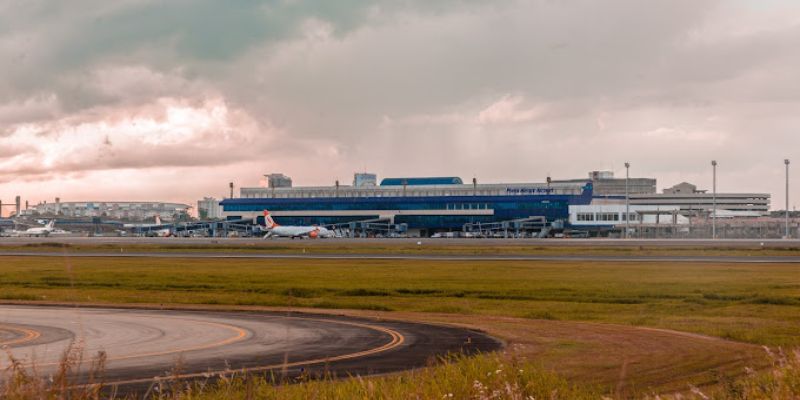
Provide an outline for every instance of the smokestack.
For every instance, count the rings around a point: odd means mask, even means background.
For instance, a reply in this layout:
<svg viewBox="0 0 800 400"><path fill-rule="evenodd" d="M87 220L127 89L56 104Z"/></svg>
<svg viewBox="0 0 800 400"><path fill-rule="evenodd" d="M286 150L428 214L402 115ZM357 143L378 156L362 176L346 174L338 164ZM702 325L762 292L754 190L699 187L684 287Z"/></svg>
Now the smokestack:
<svg viewBox="0 0 800 400"><path fill-rule="evenodd" d="M16 196L15 201L15 216L19 217L19 216L21 212L21 196Z"/></svg>
<svg viewBox="0 0 800 400"><path fill-rule="evenodd" d="M229 183L230 193L230 197L231 199L234 198L234 183L232 182Z"/></svg>

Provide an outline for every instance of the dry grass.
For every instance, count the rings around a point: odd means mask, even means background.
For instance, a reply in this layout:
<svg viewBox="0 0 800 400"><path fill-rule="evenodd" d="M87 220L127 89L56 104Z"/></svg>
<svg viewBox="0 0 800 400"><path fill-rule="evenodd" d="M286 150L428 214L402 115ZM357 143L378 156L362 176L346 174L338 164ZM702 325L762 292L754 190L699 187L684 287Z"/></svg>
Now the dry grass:
<svg viewBox="0 0 800 400"><path fill-rule="evenodd" d="M441 359L427 368L381 377L336 379L330 376L312 380L302 376L290 381L278 379L273 375L251 375L244 371L212 377L203 381L182 382L167 375L144 393L117 395L115 388L103 386L102 375L105 357L102 353L91 362L89 385L78 386L73 377L82 364L81 352L73 347L64 354L59 371L51 378L42 378L34 371L26 371L18 361L12 360L0 382L0 398L14 400L87 400L137 398L166 400L269 399L280 400L321 399L473 399L478 400L501 399L606 399L639 398L653 400L729 400L792 399L800 398L800 351L786 352L765 348L773 363L769 370L760 372L748 368L742 377L723 379L720 385L710 388L699 388L690 384L679 392L657 394L653 391L623 392L616 390L603 390L598 387L581 383L576 383L554 374L519 356L516 350L473 357L453 356Z"/></svg>
<svg viewBox="0 0 800 400"><path fill-rule="evenodd" d="M748 368L743 376L736 378L724 378L720 385L709 388L688 385L678 392L660 394L645 390L636 392L604 391L588 385L575 386L562 378L544 371L529 362L507 354L456 359L451 362L431 368L388 377L367 379L355 378L339 381L310 381L288 386L274 386L267 380L242 377L221 381L200 391L187 389L180 398L204 400L209 399L366 399L471 399L479 400L502 399L522 400L526 399L612 399L635 398L654 400L775 400L800 398L800 351L785 353L780 350L776 353L765 347L774 364L771 369L761 372Z"/></svg>
<svg viewBox="0 0 800 400"><path fill-rule="evenodd" d="M340 379L330 376L317 379L301 376L292 380L279 379L275 375L249 374L245 371L233 372L210 377L202 381L182 381L176 378L180 365L173 372L156 381L143 393L118 393L117 388L104 386L102 379L105 355L100 353L91 363L87 384L80 383L74 377L82 364L81 351L73 346L62 358L59 371L51 377L40 377L35 369L26 370L20 362L12 359L0 384L0 398L12 400L90 400L135 398L168 400L191 399L363 399L522 399L539 398L562 399L596 399L600 392L584 385L576 385L511 354L491 354L468 357L457 355L442 358L425 368L387 376L370 378L354 377Z"/></svg>
<svg viewBox="0 0 800 400"><path fill-rule="evenodd" d="M289 240L241 241L222 239L217 243L202 241L195 243L172 243L170 238L165 238L162 243L138 243L132 237L130 241L112 244L108 243L64 243L56 241L23 244L12 242L0 243L0 251L49 252L79 253L84 252L149 252L182 253L202 252L215 253L252 253L293 255L328 254L429 255L482 255L486 256L501 255L536 255L545 256L578 255L621 256L629 255L644 256L800 256L800 248L789 244L771 242L768 246L762 246L757 242L730 245L708 246L661 244L628 245L623 242L615 242L604 245L583 245L578 241L550 241L546 244L530 244L522 240L477 240L473 241L421 239L422 246L415 240L318 240L295 241Z"/></svg>
<svg viewBox="0 0 800 400"><path fill-rule="evenodd" d="M772 361L772 366L769 370L761 372L748 368L744 377L737 379L724 379L720 385L708 390L690 386L688 393L665 395L652 395L644 397L650 400L681 400L685 399L698 400L785 400L800 399L800 350L785 352L780 348L774 351L767 347L763 347Z"/></svg>
<svg viewBox="0 0 800 400"><path fill-rule="evenodd" d="M8 365L0 376L0 398L11 400L57 400L66 399L89 400L98 400L109 396L116 397L113 390L103 393L103 374L106 368L106 354L101 352L87 362L84 357L81 344L72 342L62 355L56 372L48 376L42 376L35 365L27 369L24 363L7 353ZM79 381L83 376L92 384L84 385L78 385Z"/></svg>
<svg viewBox="0 0 800 400"><path fill-rule="evenodd" d="M433 367L390 376L367 379L358 377L337 381L328 380L300 382L294 385L271 385L269 380L243 377L222 381L193 397L197 399L246 399L250 398L283 400L296 399L472 399L480 400L499 399L595 399L600 397L600 392L584 386L572 384L560 377L542 370L531 363L508 354L479 356L471 358L455 357Z"/></svg>

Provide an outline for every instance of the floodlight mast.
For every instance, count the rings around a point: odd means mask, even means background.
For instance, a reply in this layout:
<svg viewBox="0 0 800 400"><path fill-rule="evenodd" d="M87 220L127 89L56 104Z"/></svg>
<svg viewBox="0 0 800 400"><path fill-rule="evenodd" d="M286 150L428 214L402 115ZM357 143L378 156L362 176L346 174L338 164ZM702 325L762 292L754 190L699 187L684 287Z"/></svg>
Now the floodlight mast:
<svg viewBox="0 0 800 400"><path fill-rule="evenodd" d="M625 234L624 236L626 239L629 238L630 226L630 219L629 184L629 175L630 163L625 161L626 174L625 187L625 199L626 203L625 216L626 225L625 223Z"/></svg>
<svg viewBox="0 0 800 400"><path fill-rule="evenodd" d="M784 160L785 168L785 205L786 209L785 218L785 236L784 234L785 239L790 239L790 220L789 197L789 168L790 162L789 158Z"/></svg>
<svg viewBox="0 0 800 400"><path fill-rule="evenodd" d="M717 161L712 159L711 163L713 170L713 197L712 199L713 203L712 210L713 208L712 215L712 239L717 239L716 224L717 212L716 189L716 179Z"/></svg>

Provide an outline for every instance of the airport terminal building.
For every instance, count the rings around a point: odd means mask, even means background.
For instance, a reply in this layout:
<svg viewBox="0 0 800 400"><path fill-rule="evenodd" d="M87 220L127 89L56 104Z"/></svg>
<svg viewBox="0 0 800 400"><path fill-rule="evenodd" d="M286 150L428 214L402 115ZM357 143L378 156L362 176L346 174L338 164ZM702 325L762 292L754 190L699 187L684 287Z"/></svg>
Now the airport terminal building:
<svg viewBox="0 0 800 400"><path fill-rule="evenodd" d="M592 236L614 235L632 224L639 230L670 225L678 232L677 226L685 224L694 225L695 231L709 219L715 208L717 218L757 218L766 215L770 206L770 195L765 193L710 193L684 181L657 194L655 178L616 178L609 171L593 171L584 179L552 180L542 183L491 183L465 182L457 177L426 177L386 178L379 182L375 174L357 173L351 185L292 187L292 179L282 174L266 175L267 187L245 187L240 189L240 197L221 200L221 217L229 221L263 224L262 210L270 210L277 223L284 225L317 225L374 232L385 225L384 232L424 237L446 232L457 232L461 236L476 233L482 237L546 237L558 234L582 234ZM627 197L631 216L624 214Z"/></svg>
<svg viewBox="0 0 800 400"><path fill-rule="evenodd" d="M569 220L569 205L590 204L592 200L592 181L553 183L480 184L475 181L466 184L458 177L385 178L378 184L373 174L356 174L353 185L339 185L315 187L292 187L288 185L270 185L266 187L242 188L240 198L225 199L221 203L224 217L230 220L254 218L260 220L263 210L269 210L278 224L287 225L349 225L355 223L383 223L403 226L404 231L413 236L428 236L436 232L461 231L467 224L494 224L525 220L535 217L548 222Z"/></svg>

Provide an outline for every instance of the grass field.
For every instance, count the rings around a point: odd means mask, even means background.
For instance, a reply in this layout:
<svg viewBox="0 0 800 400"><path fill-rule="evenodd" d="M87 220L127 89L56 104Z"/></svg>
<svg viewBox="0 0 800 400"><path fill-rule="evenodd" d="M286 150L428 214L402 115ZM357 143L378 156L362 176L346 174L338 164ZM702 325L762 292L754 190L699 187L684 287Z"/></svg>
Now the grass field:
<svg viewBox="0 0 800 400"><path fill-rule="evenodd" d="M641 348L637 367L642 374L636 384L645 387L676 388L667 378L679 379L683 369L702 368L709 355L698 353L697 359L669 359L670 344L656 350L651 343L633 341L628 348L614 347L614 338L631 339L617 332L609 332L606 345L592 340L597 331L591 323L607 323L678 330L754 344L800 347L800 270L793 264L738 264L635 262L616 263L602 262L466 261L352 260L224 260L137 258L127 259L93 258L0 257L0 300L103 303L128 303L286 307L361 310L359 315L408 316L425 320L492 327L500 335L522 339L529 335L531 345L549 344L545 352L529 352L566 370L566 376L591 376L586 368L602 370L597 379L612 379L621 373L617 353ZM662 364L641 362L648 354L658 354L663 357ZM526 325L503 317L518 317L531 322ZM684 347L683 352L701 351L705 344L700 343L696 349ZM574 325L572 320L589 324Z"/></svg>
<svg viewBox="0 0 800 400"><path fill-rule="evenodd" d="M251 305L431 312L510 316L541 319L606 322L674 329L759 344L800 346L800 272L796 265L657 263L642 263L491 261L469 262L385 260L219 260L44 258L23 258L3 257L0 272L0 299L125 303L131 302Z"/></svg>

